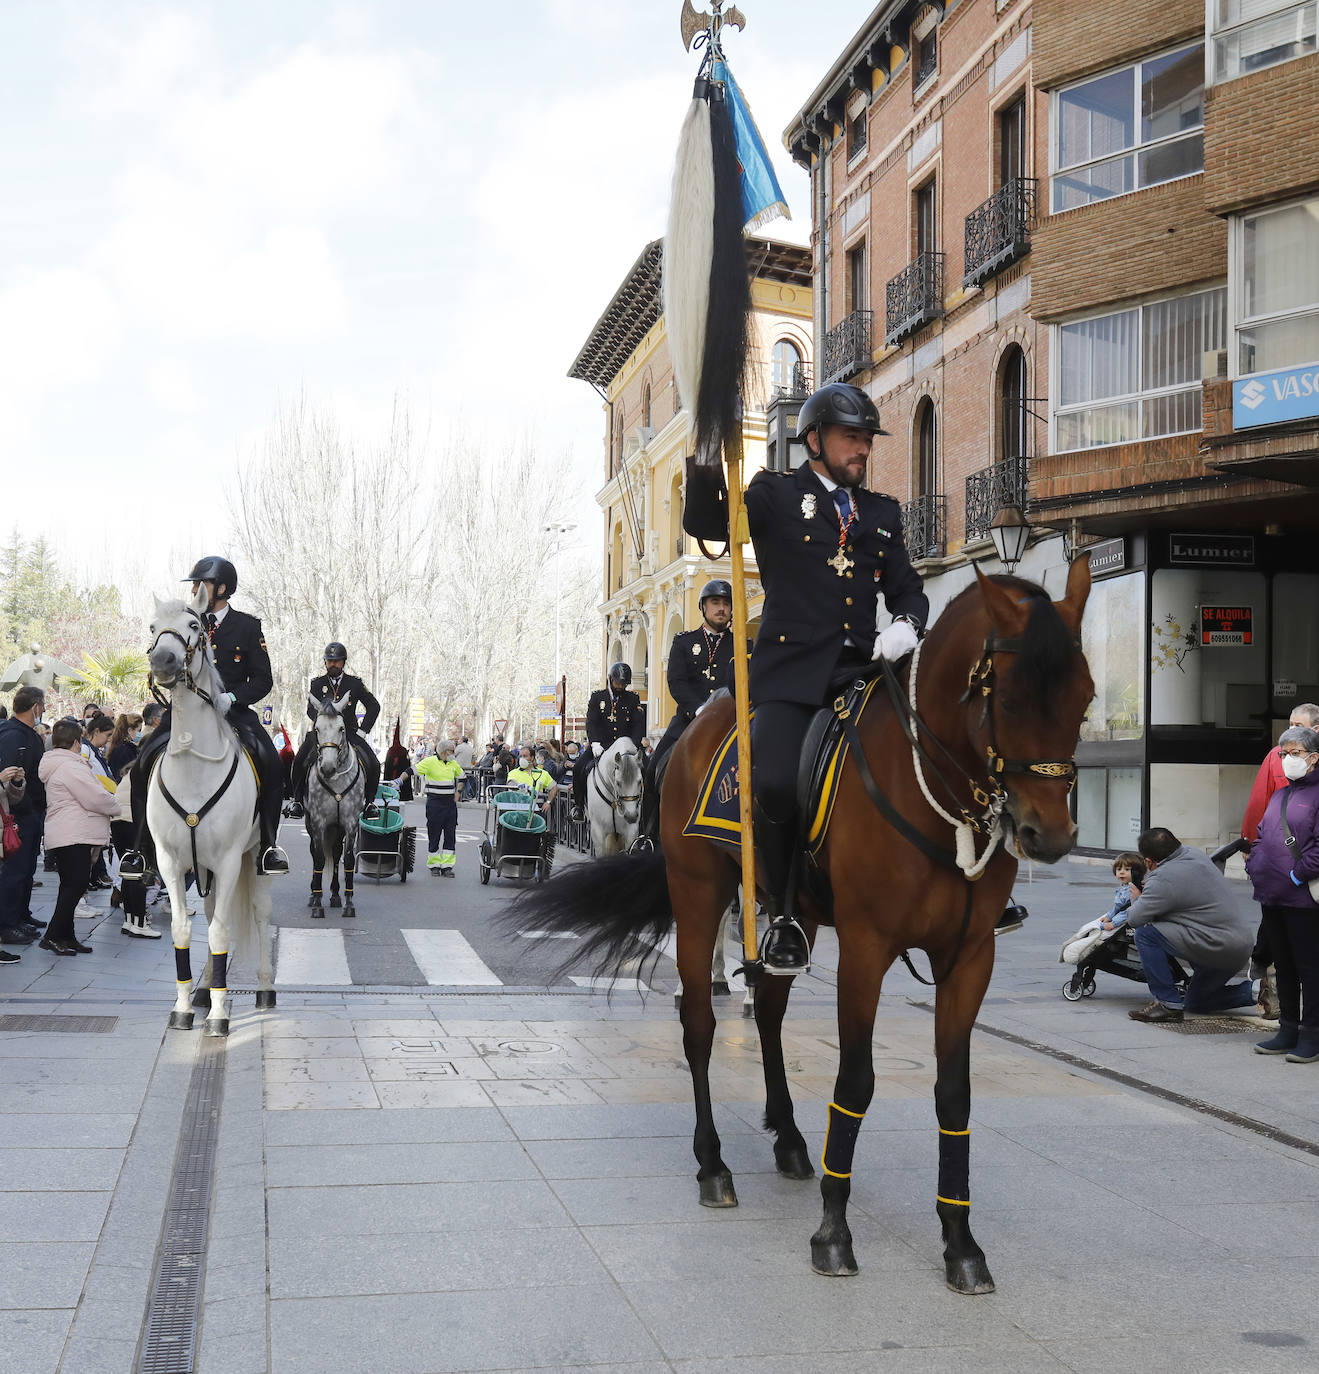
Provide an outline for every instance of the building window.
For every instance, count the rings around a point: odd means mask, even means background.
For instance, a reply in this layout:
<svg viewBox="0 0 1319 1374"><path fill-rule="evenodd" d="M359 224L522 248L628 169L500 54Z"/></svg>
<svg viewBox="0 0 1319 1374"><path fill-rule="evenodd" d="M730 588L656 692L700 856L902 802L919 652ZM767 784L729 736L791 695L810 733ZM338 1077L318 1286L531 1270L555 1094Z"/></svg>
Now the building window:
<svg viewBox="0 0 1319 1374"><path fill-rule="evenodd" d="M1052 448L1055 453L1200 430L1202 355L1226 347L1226 289L1217 288L1053 327L1052 347L1057 382L1051 389L1051 410L1054 432Z"/></svg>
<svg viewBox="0 0 1319 1374"><path fill-rule="evenodd" d="M917 422L916 484L918 497L938 494L937 420L935 404L927 398L921 402Z"/></svg>
<svg viewBox="0 0 1319 1374"><path fill-rule="evenodd" d="M1001 442L1000 461L1027 457L1027 371L1025 354L1019 346L1013 345L1005 353L1000 370L1000 432Z"/></svg>
<svg viewBox="0 0 1319 1374"><path fill-rule="evenodd" d="M1203 171L1204 73L1204 44L1195 44L1104 74L1051 94L1052 210L1056 213Z"/></svg>
<svg viewBox="0 0 1319 1374"><path fill-rule="evenodd" d="M794 386L795 369L800 368L802 361L801 353L790 340L780 339L775 344L772 351L772 387L775 392L790 392Z"/></svg>
<svg viewBox="0 0 1319 1374"><path fill-rule="evenodd" d="M867 143L867 110L864 105L858 113L847 121L847 132L846 155L849 163L858 154L865 150Z"/></svg>
<svg viewBox="0 0 1319 1374"><path fill-rule="evenodd" d="M1237 376L1319 361L1319 197L1286 206L1240 216L1233 222L1231 244L1235 301Z"/></svg>
<svg viewBox="0 0 1319 1374"><path fill-rule="evenodd" d="M650 385L647 381L643 389L642 400L642 414L641 425L649 429L652 424L652 394Z"/></svg>
<svg viewBox="0 0 1319 1374"><path fill-rule="evenodd" d="M937 39L937 27L932 26L923 36L917 37L913 36L912 60L915 70L913 86L917 91L937 73L938 60Z"/></svg>
<svg viewBox="0 0 1319 1374"><path fill-rule="evenodd" d="M1026 138L1026 116L1025 99L1024 95L1006 107L997 115L999 158L999 188L1011 182L1027 175Z"/></svg>
<svg viewBox="0 0 1319 1374"><path fill-rule="evenodd" d="M869 307L869 296L866 266L866 250L864 240L847 252L847 308L849 314Z"/></svg>
<svg viewBox="0 0 1319 1374"><path fill-rule="evenodd" d="M1317 0L1297 4L1292 0L1211 0L1209 8L1212 39L1212 69L1214 82L1221 82L1316 51Z"/></svg>
<svg viewBox="0 0 1319 1374"><path fill-rule="evenodd" d="M916 256L938 250L937 192L936 181L932 178L915 192L913 198L913 215L915 234L915 248Z"/></svg>

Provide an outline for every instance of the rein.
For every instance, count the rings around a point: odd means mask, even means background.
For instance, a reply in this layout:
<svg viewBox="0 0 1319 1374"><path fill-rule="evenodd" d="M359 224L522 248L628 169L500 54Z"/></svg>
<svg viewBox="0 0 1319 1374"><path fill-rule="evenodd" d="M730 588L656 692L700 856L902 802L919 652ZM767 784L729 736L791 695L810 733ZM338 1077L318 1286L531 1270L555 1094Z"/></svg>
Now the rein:
<svg viewBox="0 0 1319 1374"><path fill-rule="evenodd" d="M591 768L589 780L595 793L600 800L606 802L610 808L611 829L615 837L620 836L617 817L617 802L640 802L642 793L630 794L613 793L608 797L600 789L597 775L602 771L599 767Z"/></svg>
<svg viewBox="0 0 1319 1374"><path fill-rule="evenodd" d="M352 777L340 792L336 793L321 773L319 767L315 770L315 774L323 789L335 798L337 808L342 803L343 799L356 783L362 772L361 761L355 749L350 744L349 749L355 766ZM318 742L318 753L330 749L335 749L341 756L345 746L338 744L326 744Z"/></svg>
<svg viewBox="0 0 1319 1374"><path fill-rule="evenodd" d="M194 655L201 647L201 640L194 644L173 628L167 627L159 632L148 650L148 661L163 637L170 635L179 640L184 650L184 684L188 690L198 696L214 709L218 709L214 700L205 690L198 686L192 674L192 663ZM150 692L157 703L167 707L170 703L155 683L154 674L149 674L148 681ZM201 656L205 662L204 650Z"/></svg>

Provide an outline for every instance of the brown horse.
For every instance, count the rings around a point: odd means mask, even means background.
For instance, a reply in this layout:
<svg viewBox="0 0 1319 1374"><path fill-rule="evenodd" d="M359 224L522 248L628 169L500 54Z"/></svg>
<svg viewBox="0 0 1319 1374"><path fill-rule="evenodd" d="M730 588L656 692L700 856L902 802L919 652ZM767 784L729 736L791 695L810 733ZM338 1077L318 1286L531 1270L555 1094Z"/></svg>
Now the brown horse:
<svg viewBox="0 0 1319 1374"><path fill-rule="evenodd" d="M841 1058L822 1162L823 1222L811 1241L813 1269L828 1276L857 1273L846 1215L855 1140L873 1093L872 1028L884 975L894 960L913 948L927 953L935 979L936 1111L939 1129L939 1178L936 1209L942 1223L947 1284L956 1292L987 1293L995 1286L969 1225L970 1034L994 966L994 925L1009 898L1018 862L998 840L1012 840L1024 856L1052 864L1071 850L1076 834L1067 799L1076 774L1072 756L1094 687L1080 645L1080 625L1090 585L1088 561L1081 557L1070 567L1064 600L1053 603L1041 587L1014 577L982 577L946 606L912 660L873 694L852 739L815 880L804 886L799 906L811 941L820 923L833 921L839 944L837 999ZM694 1141L701 1204L732 1207L737 1201L713 1119L708 1071L715 1026L708 973L719 920L740 882L735 851L682 833L711 760L734 722L731 698L703 709L674 749L661 800L661 853L577 864L527 898L543 928L573 931L583 938L572 961L614 971L665 934L676 916L685 1054L692 1072L697 1120ZM779 1173L803 1181L814 1174L789 1096L780 1034L792 978L761 977L754 990L766 1085L766 1118Z"/></svg>

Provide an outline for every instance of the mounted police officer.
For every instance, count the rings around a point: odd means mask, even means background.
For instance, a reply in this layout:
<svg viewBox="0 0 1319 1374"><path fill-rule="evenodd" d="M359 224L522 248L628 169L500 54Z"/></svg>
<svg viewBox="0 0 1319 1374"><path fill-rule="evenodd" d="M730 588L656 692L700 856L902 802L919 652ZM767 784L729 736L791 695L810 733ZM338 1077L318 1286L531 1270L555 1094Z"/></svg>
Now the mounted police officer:
<svg viewBox="0 0 1319 1374"><path fill-rule="evenodd" d="M733 686L732 586L724 579L712 579L702 589L698 604L702 614L702 623L697 629L676 634L672 642L667 667L667 684L676 704L675 714L654 750L647 767L640 828L642 834L654 837L658 819L659 793L655 780L661 762L714 691Z"/></svg>
<svg viewBox="0 0 1319 1374"><path fill-rule="evenodd" d="M352 706L342 716L348 738L358 753L365 776L366 813L374 814L376 793L380 778L380 763L366 736L374 726L381 709L378 701L359 677L345 674L347 651L342 643L335 641L327 645L324 652L325 673L311 680L306 714L314 724L317 713L311 704L311 699L340 701L348 697ZM306 786L315 749L314 729L304 736L294 763L293 772L295 795L305 801ZM359 734L357 710L360 705L364 712Z"/></svg>
<svg viewBox="0 0 1319 1374"><path fill-rule="evenodd" d="M818 389L803 405L797 423L810 457L791 473L758 472L746 488L745 503L765 601L750 668L750 698L755 709L752 742L755 841L765 880L771 922L761 954L768 972L792 974L810 964L805 934L785 906L792 859L798 840L796 778L804 735L814 712L827 702L834 674L882 658L896 662L915 648L929 615L928 601L905 548L898 501L862 486L874 436L883 433L875 403L858 387L836 382ZM893 622L877 629L880 594Z"/></svg>
<svg viewBox="0 0 1319 1374"><path fill-rule="evenodd" d="M229 560L213 556L200 559L184 581L208 589L208 610L204 618L208 630L212 657L229 699L227 718L254 762L259 778L260 853L257 872L268 876L288 874L288 857L277 842L283 790L283 767L277 750L252 707L271 692L274 680L260 619L232 608L228 601L237 588L237 571ZM131 777L132 812L141 837L150 845L149 833L144 823L148 781L153 764L168 742L172 713L168 709L136 759ZM120 870L123 880L142 879L148 864L143 853L134 849L123 856Z"/></svg>
<svg viewBox="0 0 1319 1374"><path fill-rule="evenodd" d="M573 768L573 819L580 821L584 815L586 781L600 755L617 740L625 736L630 737L639 748L645 732L645 714L638 695L629 689L632 676L630 666L618 661L609 670L607 687L592 693L587 706L586 729L589 746Z"/></svg>

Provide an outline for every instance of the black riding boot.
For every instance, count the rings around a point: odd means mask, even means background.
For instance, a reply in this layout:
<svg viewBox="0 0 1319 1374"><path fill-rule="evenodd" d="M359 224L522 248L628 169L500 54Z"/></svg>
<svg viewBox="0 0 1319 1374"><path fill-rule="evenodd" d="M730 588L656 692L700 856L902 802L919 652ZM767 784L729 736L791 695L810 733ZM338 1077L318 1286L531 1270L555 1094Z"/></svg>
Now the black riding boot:
<svg viewBox="0 0 1319 1374"><path fill-rule="evenodd" d="M379 814L377 806L377 791L380 783L381 765L368 741L358 736L358 755L363 767L365 788L364 795L364 814L370 819L376 819Z"/></svg>
<svg viewBox="0 0 1319 1374"><path fill-rule="evenodd" d="M574 823L580 824L585 818L587 778L595 762L593 755L585 751L575 763L572 790L572 806L571 817Z"/></svg>
<svg viewBox="0 0 1319 1374"><path fill-rule="evenodd" d="M771 921L761 944L760 957L767 973L792 976L810 970L809 944L803 930L788 910L789 892L796 828L794 822L772 821L756 804L752 809L756 849L765 878L767 906Z"/></svg>
<svg viewBox="0 0 1319 1374"><path fill-rule="evenodd" d="M263 876L287 875L289 871L288 856L278 844L278 833L283 797L283 766L274 744L250 709L231 709L230 718L242 743L249 751L257 768L260 790L259 800L260 848L257 870Z"/></svg>

